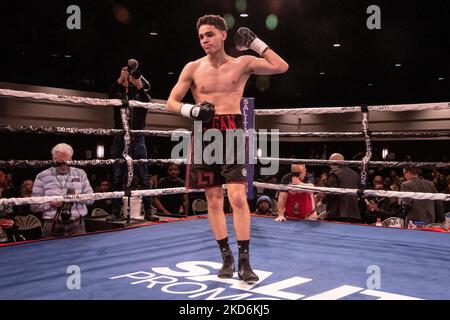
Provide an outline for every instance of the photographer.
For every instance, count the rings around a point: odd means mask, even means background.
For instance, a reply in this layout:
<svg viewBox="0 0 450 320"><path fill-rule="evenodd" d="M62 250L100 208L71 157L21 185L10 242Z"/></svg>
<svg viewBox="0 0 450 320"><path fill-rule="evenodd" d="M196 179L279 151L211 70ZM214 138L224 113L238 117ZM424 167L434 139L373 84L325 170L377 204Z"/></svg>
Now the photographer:
<svg viewBox="0 0 450 320"><path fill-rule="evenodd" d="M38 174L35 179L32 191L32 197L55 196L60 196L68 194L86 194L93 193L93 191L86 174L84 170L68 166L64 161L72 161L73 151L71 146L64 143L59 143L51 151L53 161L62 162L58 166L47 169ZM94 200L89 200L82 202L53 202L35 205L30 205L33 212L42 212L43 222L43 237L55 236L54 237L86 233L83 217L88 213L86 205L92 204Z"/></svg>
<svg viewBox="0 0 450 320"><path fill-rule="evenodd" d="M135 100L146 103L151 101L150 96L146 93L150 88L148 81L143 78L138 68L138 62L133 59L129 59L127 67L122 68L119 77L112 85L108 92L109 99ZM133 159L147 159L147 150L144 137L143 135L132 135L129 153ZM130 130L144 130L145 128L147 110L143 108L131 108L130 113L129 126ZM113 191L123 191L126 178L126 164L122 163L114 163L113 168L112 187ZM151 189L150 180L146 164L134 164L134 171L139 180L140 189ZM111 148L111 157L115 159L122 158L122 154L124 147L124 140L123 136L114 136L113 142ZM149 221L158 221L160 218L151 212L152 200L149 196L143 198L145 214L145 219ZM113 199L112 204L112 220L123 220L122 203L121 199ZM121 106L114 106L114 129L123 129L120 110Z"/></svg>

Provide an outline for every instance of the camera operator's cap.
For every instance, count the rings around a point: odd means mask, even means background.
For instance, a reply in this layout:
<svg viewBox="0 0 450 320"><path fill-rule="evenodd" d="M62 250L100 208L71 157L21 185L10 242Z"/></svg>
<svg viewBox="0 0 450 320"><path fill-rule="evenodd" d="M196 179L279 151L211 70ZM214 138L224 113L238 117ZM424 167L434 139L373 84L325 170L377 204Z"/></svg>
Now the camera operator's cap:
<svg viewBox="0 0 450 320"><path fill-rule="evenodd" d="M258 206L261 202L263 202L264 201L269 203L270 207L271 205L271 200L268 196L264 195L263 195L261 196L257 199L256 205Z"/></svg>

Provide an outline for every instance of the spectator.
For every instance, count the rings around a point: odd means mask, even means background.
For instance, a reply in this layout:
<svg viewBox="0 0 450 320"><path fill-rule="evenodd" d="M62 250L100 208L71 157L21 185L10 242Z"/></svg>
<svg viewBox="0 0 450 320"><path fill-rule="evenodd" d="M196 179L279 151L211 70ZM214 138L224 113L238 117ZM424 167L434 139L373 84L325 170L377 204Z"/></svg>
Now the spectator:
<svg viewBox="0 0 450 320"><path fill-rule="evenodd" d="M404 177L402 176L398 176L392 185L391 184L390 190L395 191L400 191L401 187L401 184L406 181Z"/></svg>
<svg viewBox="0 0 450 320"><path fill-rule="evenodd" d="M390 177L385 177L383 180L383 190L390 190L391 184L392 186L392 181Z"/></svg>
<svg viewBox="0 0 450 320"><path fill-rule="evenodd" d="M176 194L160 196L155 197L155 205L158 210L158 212L168 214L180 214L180 208L183 207L183 214L188 216L189 210L189 205L188 196L185 192L184 194ZM167 172L167 177L161 179L158 184L158 188L164 189L165 188L174 188L185 187L185 181L179 177L180 171L179 166L173 163L168 165Z"/></svg>
<svg viewBox="0 0 450 320"><path fill-rule="evenodd" d="M32 195L34 181L30 179L29 180L25 180L22 184L20 190L20 196L23 197L31 197ZM31 213L33 213L30 207L30 205L19 205L14 207L14 215L27 215ZM43 217L39 213L34 215L36 216L40 219Z"/></svg>
<svg viewBox="0 0 450 320"><path fill-rule="evenodd" d="M420 221L426 224L435 223L435 222L440 223L445 221L444 216L444 209L442 201L424 200L416 200L404 198L402 202L406 217L405 224L406 225L411 221ZM401 191L411 192L437 193L436 187L432 182L419 177L419 169L412 167L404 168L404 176L406 181L401 184Z"/></svg>
<svg viewBox="0 0 450 320"><path fill-rule="evenodd" d="M361 222L361 216L359 208L357 196L349 195L326 194L322 200L327 206L326 220L350 222ZM331 170L328 176L327 187L336 188L347 188L358 189L359 179L358 174L347 166L339 165L331 165ZM338 153L330 155L330 160L338 160L343 161L344 157Z"/></svg>
<svg viewBox="0 0 450 320"><path fill-rule="evenodd" d="M318 179L316 186L321 187L325 187L327 184L328 174L326 172L322 172L319 177L319 181Z"/></svg>
<svg viewBox="0 0 450 320"><path fill-rule="evenodd" d="M382 190L384 189L383 180L382 176L378 175L376 175L373 180L372 187L375 190Z"/></svg>
<svg viewBox="0 0 450 320"><path fill-rule="evenodd" d="M34 181L30 179L28 179L23 182L21 186L21 197L31 197L33 188Z"/></svg>
<svg viewBox="0 0 450 320"><path fill-rule="evenodd" d="M277 214L272 208L272 201L268 196L264 195L263 195L258 198L258 199L256 203L256 207L255 214L269 216L277 216Z"/></svg>
<svg viewBox="0 0 450 320"><path fill-rule="evenodd" d="M109 99L121 99L136 100L142 102L151 102L151 98L144 89L144 85L140 77L137 80L134 76L130 76L130 67L123 67L121 71L120 76L112 85L108 92ZM132 139L129 153L133 159L147 159L147 150L144 137L143 135L134 135ZM130 113L130 129L135 130L141 130L145 129L147 110L143 108L134 108ZM115 163L113 166L113 177L112 179L113 191L119 191L123 190L126 178L125 175L126 169L124 163ZM134 164L135 175L139 180L140 187L144 189L150 189L150 182L148 170L146 165L141 163ZM111 156L114 158L121 158L124 147L124 140L122 136L114 136L111 148ZM143 202L145 214L144 218L149 221L158 221L159 219L152 211L152 197L143 197ZM124 216L122 210L122 199L112 199L113 220L123 220ZM120 105L114 108L114 129L123 129L120 110Z"/></svg>
<svg viewBox="0 0 450 320"><path fill-rule="evenodd" d="M375 223L377 220L379 217L382 221L390 217L403 217L402 213L402 209L396 200L396 198L380 197L368 197L365 201L367 206L365 218L366 223L371 224ZM383 184L377 183L375 185L375 190L385 190Z"/></svg>
<svg viewBox="0 0 450 320"><path fill-rule="evenodd" d="M12 198L18 196L10 186L8 175L2 170L0 170L0 198ZM14 210L14 209L13 205L0 205L0 217L12 217Z"/></svg>
<svg viewBox="0 0 450 320"><path fill-rule="evenodd" d="M99 190L99 192L103 193L111 191L110 190L110 182L107 180L104 179L100 181Z"/></svg>
<svg viewBox="0 0 450 320"><path fill-rule="evenodd" d="M93 210L98 208L103 210L105 214L112 214L112 199L99 199L101 200L97 200L90 206L89 207L89 215L92 215ZM101 178L99 186L95 189L97 189L96 193L97 192L101 193L110 192L110 183L107 179L102 179Z"/></svg>
<svg viewBox="0 0 450 320"><path fill-rule="evenodd" d="M64 143L55 145L51 152L53 161L61 162L58 166L47 169L37 175L33 186L32 197L57 196L61 196L72 192L76 194L94 193L89 182L85 171L81 169L68 166L65 162L72 160L73 150L71 146ZM44 221L43 228L43 237L52 236L64 236L85 233L85 227L83 218L87 213L87 209L86 204L92 204L93 200L88 200L83 202L52 202L43 204L33 205L31 207L34 212L42 212Z"/></svg>
<svg viewBox="0 0 450 320"><path fill-rule="evenodd" d="M315 194L314 199L315 197L317 216L318 214L318 219L323 219L324 216L326 216L326 206L327 205L322 202L324 195L326 194L318 192L320 193ZM319 178L316 182L316 186L319 187L326 187L327 185L328 173L326 172L322 172L319 177Z"/></svg>
<svg viewBox="0 0 450 320"><path fill-rule="evenodd" d="M434 169L432 174L433 180L433 182L438 192L442 192L446 189L447 185L446 181L445 176L436 169Z"/></svg>
<svg viewBox="0 0 450 320"><path fill-rule="evenodd" d="M280 190L278 198L277 207L278 217L274 220L280 222L286 220L286 216L293 218L312 220L317 220L317 216L313 192L295 191L294 190L284 191ZM291 172L285 175L282 180L282 184L289 185L289 184L303 186L314 186L314 179L312 175L308 173L304 164L292 164L291 168Z"/></svg>
<svg viewBox="0 0 450 320"><path fill-rule="evenodd" d="M394 169L390 171L390 175L389 175L392 182L396 181L397 177L398 179L398 174L396 170L394 170Z"/></svg>
<svg viewBox="0 0 450 320"><path fill-rule="evenodd" d="M18 205L14 207L14 219L15 225L8 230L8 236L10 241L14 241L33 240L40 239L42 235L42 212L34 213L32 210L30 205L26 204L27 205ZM30 179L25 181L21 184L20 193L20 197L24 197L28 198L32 196L34 181ZM24 225L24 220L26 222Z"/></svg>
<svg viewBox="0 0 450 320"><path fill-rule="evenodd" d="M10 231L13 227L14 229L14 220L13 220L9 218L0 217L0 243L4 243L10 241L15 241L10 238L11 231L10 233Z"/></svg>

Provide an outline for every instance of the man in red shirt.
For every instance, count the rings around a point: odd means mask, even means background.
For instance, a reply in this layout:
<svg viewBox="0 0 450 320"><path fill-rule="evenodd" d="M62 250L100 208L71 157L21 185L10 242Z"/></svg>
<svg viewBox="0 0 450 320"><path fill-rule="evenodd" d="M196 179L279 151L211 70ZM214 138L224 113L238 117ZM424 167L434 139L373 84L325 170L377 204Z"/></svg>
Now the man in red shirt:
<svg viewBox="0 0 450 320"><path fill-rule="evenodd" d="M279 193L277 205L278 213L278 217L274 220L280 222L286 220L286 216L291 218L311 220L317 220L317 215L315 201L313 192L307 192L290 190L288 191L280 191ZM289 184L303 186L314 186L314 177L308 173L304 164L291 164L291 172L283 177L282 184L289 185Z"/></svg>

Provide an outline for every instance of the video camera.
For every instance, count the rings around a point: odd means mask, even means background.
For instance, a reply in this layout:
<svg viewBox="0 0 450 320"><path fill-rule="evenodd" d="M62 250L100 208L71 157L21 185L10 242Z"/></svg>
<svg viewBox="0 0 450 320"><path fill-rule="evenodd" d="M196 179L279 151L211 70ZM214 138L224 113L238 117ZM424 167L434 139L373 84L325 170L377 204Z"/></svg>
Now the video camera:
<svg viewBox="0 0 450 320"><path fill-rule="evenodd" d="M140 79L143 85L145 91L149 91L151 86L150 85L147 79L144 78L140 69L138 69L139 64L137 60L135 59L129 59L128 62L127 66L130 76L134 78L135 79Z"/></svg>

